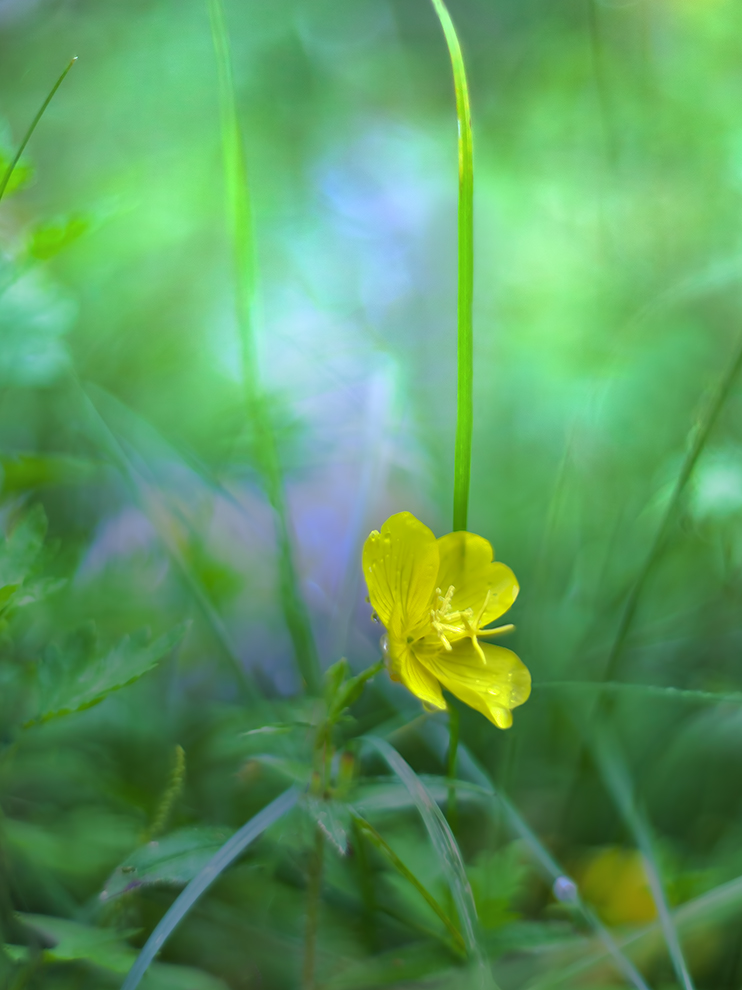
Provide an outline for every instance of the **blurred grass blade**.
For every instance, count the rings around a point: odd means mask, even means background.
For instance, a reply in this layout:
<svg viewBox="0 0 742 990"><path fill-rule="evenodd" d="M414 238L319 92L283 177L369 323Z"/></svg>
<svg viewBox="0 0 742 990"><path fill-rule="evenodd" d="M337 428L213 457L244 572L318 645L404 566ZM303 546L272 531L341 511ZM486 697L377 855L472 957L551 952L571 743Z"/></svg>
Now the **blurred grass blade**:
<svg viewBox="0 0 742 990"><path fill-rule="evenodd" d="M685 701L695 701L713 704L742 704L742 692L715 692L693 689L684 689L671 686L647 685L637 683L608 681L554 681L538 683L538 690L574 691L600 694L607 693L640 695L649 698Z"/></svg>
<svg viewBox="0 0 742 990"><path fill-rule="evenodd" d="M37 112L23 138L13 158L6 169L0 183L0 201L3 198L15 169L29 141L48 106L68 73L77 60L77 56L72 58L54 84Z"/></svg>
<svg viewBox="0 0 742 990"><path fill-rule="evenodd" d="M299 790L293 787L283 793L244 825L219 851L182 892L167 911L150 936L124 982L121 990L135 990L155 957L174 930L198 899L229 865L264 831L291 810L298 800Z"/></svg>
<svg viewBox="0 0 742 990"><path fill-rule="evenodd" d="M377 751L408 790L422 818L447 880L459 917L459 922L467 953L476 967L479 986L483 988L495 986L488 960L478 940L478 923L475 904L459 847L442 812L416 774L395 749L379 737L369 735L362 738Z"/></svg>
<svg viewBox="0 0 742 990"><path fill-rule="evenodd" d="M577 908L605 947L606 951L626 980L638 990L649 990L645 981L630 959L623 953L613 936L588 905L584 903L574 882L539 839L502 790L496 787L465 745L460 743L458 752L460 769L465 776L500 805L504 811L511 829L524 843L552 886L556 896L560 885L568 891L573 884L574 896L563 896L559 898ZM428 722L422 736L432 742L435 749L442 757L445 744L445 730L440 725Z"/></svg>
<svg viewBox="0 0 742 990"><path fill-rule="evenodd" d="M225 656L230 662L246 698L254 700L258 695L257 687L243 665L238 652L222 619L205 590L199 577L182 552L168 522L169 512L154 486L146 483L134 466L120 441L100 411L87 388L73 374L73 380L80 393L94 427L101 439L101 443L121 472L134 498L151 522L171 561L211 629ZM95 389L99 395L106 395L101 390Z"/></svg>
<svg viewBox="0 0 742 990"><path fill-rule="evenodd" d="M457 416L454 476L453 530L463 530L467 528L473 422L473 251L473 139L469 95L463 55L456 30L443 0L431 0L444 33L452 64L458 125L458 156L459 178L458 224L457 376Z"/></svg>
<svg viewBox="0 0 742 990"><path fill-rule="evenodd" d="M380 849L396 869L418 892L442 922L448 931L458 952L464 953L466 948L461 934L438 902L407 867L383 838L365 819L356 815L354 821L359 830L363 832L376 848Z"/></svg>
<svg viewBox="0 0 742 990"><path fill-rule="evenodd" d="M604 732L598 735L594 750L605 783L633 836L643 859L648 881L657 910L660 925L666 942L669 955L677 977L684 990L694 990L694 985L683 954L678 935L669 907L657 864L649 827L634 798L632 785L625 767L613 743Z"/></svg>
<svg viewBox="0 0 742 990"><path fill-rule="evenodd" d="M699 929L707 931L712 923L722 924L742 909L742 876L721 885L683 904L672 912L672 918L678 932L688 932ZM584 981L584 976L592 970L604 966L607 952L595 952L560 971L551 971L547 978L532 985L532 990L541 990L570 981L570 985L574 987L576 978L580 977L580 986ZM620 939L621 952L639 955L645 959L652 959L660 947L665 948L660 922L655 922Z"/></svg>
<svg viewBox="0 0 742 990"><path fill-rule="evenodd" d="M209 0L211 26L219 78L224 166L232 233L236 287L236 303L247 411L255 427L260 468L266 492L274 513L278 551L281 601L301 677L312 694L322 690L319 663L309 616L300 592L293 551L293 539L283 488L283 480L276 442L261 385L254 336L254 317L256 269L249 186L242 133L237 113L229 43L221 0Z"/></svg>
<svg viewBox="0 0 742 990"><path fill-rule="evenodd" d="M726 371L721 377L713 394L698 419L689 448L687 452L670 498L644 563L630 591L603 675L604 681L614 680L619 669L624 645L631 627L647 580L664 550L670 528L688 483L722 409L729 397L742 366L742 339L740 339L734 356Z"/></svg>

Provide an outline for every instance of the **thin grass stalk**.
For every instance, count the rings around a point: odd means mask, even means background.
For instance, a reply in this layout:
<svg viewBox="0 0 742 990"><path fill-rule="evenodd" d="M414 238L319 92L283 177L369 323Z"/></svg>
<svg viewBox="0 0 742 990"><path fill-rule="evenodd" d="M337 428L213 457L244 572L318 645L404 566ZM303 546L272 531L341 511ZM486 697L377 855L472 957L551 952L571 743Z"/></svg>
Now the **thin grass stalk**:
<svg viewBox="0 0 742 990"><path fill-rule="evenodd" d="M649 827L635 800L630 779L614 745L605 734L600 733L595 749L597 760L602 772L603 779L630 831L642 856L651 892L657 911L658 918L673 968L683 990L695 990L694 985L682 949L675 924L671 914L657 864Z"/></svg>
<svg viewBox="0 0 742 990"><path fill-rule="evenodd" d="M54 84L44 100L28 128L13 158L0 181L0 200L2 200L14 171L30 139L54 96L77 59L75 55L67 65Z"/></svg>
<svg viewBox="0 0 742 990"><path fill-rule="evenodd" d="M443 814L417 775L396 750L385 740L373 735L363 736L364 741L375 749L405 786L414 802L426 828L433 848L445 875L459 919L460 929L471 965L471 986L484 990L498 990L486 953L481 943L476 908L460 849Z"/></svg>
<svg viewBox="0 0 742 990"><path fill-rule="evenodd" d="M255 700L258 696L257 689L250 675L245 669L221 616L215 608L200 579L163 523L165 513L155 493L148 489L124 449L121 443L104 418L86 389L73 372L70 378L80 393L86 410L101 437L102 444L118 467L133 496L154 527L171 561L208 624L215 638L232 667L246 700Z"/></svg>
<svg viewBox="0 0 742 990"><path fill-rule="evenodd" d="M397 855L384 839L366 820L359 816L354 816L354 823L387 858L394 867L419 893L444 925L450 934L457 952L462 955L466 953L466 947L461 934L437 901Z"/></svg>
<svg viewBox="0 0 742 990"><path fill-rule="evenodd" d="M123 983L121 990L136 990L149 966L174 930L201 896L242 852L269 827L290 811L298 800L299 790L292 786L252 818L229 839L179 895L165 914L148 939Z"/></svg>
<svg viewBox="0 0 742 990"><path fill-rule="evenodd" d="M717 420L730 394L742 366L742 340L740 340L734 357L726 372L721 378L713 396L699 418L694 436L682 465L672 493L646 558L628 597L606 666L601 680L611 681L616 679L627 637L633 623L642 594L649 577L664 551L671 525L674 520L685 490ZM607 703L603 702L601 707L605 708Z"/></svg>
<svg viewBox="0 0 742 990"><path fill-rule="evenodd" d="M473 268L474 256L473 233L473 138L469 95L464 60L456 30L443 0L431 0L443 30L452 65L458 125L458 166L459 172L458 213L457 376L457 413L454 472L453 531L466 530L467 526L471 468L471 456L473 421Z"/></svg>
<svg viewBox="0 0 742 990"><path fill-rule="evenodd" d="M556 888L557 882L565 880L572 882L564 870L530 827L500 787L496 787L488 775L465 745L461 744L459 748L459 767L481 792L487 795L503 809L511 829L525 844L534 860L539 866L542 872ZM613 961L617 969L636 990L650 990L634 964L627 956L609 930L583 901L575 884L575 895L571 903L582 915L603 945L607 954ZM443 728L428 720L420 735L438 754L443 746Z"/></svg>
<svg viewBox="0 0 742 990"><path fill-rule="evenodd" d="M292 533L285 499L281 467L265 396L261 385L254 333L254 313L256 290L256 266L249 181L242 133L237 112L229 42L221 0L209 0L212 34L218 70L224 167L231 227L236 287L236 308L241 350L243 379L248 416L255 432L258 463L267 497L273 510L276 530L281 600L285 619L291 638L300 675L311 693L318 693L321 688L319 662L308 613L300 592L294 557Z"/></svg>

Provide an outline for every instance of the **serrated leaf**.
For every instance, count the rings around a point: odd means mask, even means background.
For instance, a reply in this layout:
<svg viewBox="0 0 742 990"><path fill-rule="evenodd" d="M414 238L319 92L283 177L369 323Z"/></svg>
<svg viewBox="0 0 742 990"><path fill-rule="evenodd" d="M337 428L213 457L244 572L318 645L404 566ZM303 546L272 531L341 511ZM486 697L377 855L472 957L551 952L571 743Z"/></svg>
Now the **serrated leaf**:
<svg viewBox="0 0 742 990"><path fill-rule="evenodd" d="M47 528L47 521L43 508L37 504L23 516L9 534L0 548L0 587L22 584L36 562L44 542Z"/></svg>
<svg viewBox="0 0 742 990"><path fill-rule="evenodd" d="M232 833L230 829L200 826L181 829L143 846L130 855L109 877L100 896L105 901L137 888L150 885L183 886L196 876Z"/></svg>
<svg viewBox="0 0 742 990"><path fill-rule="evenodd" d="M85 961L117 973L125 974L132 966L137 954L124 940L137 933L138 929L118 930L110 928L95 928L65 919L33 914L19 914L17 918L52 945L44 950L44 959L55 962Z"/></svg>
<svg viewBox="0 0 742 990"><path fill-rule="evenodd" d="M154 667L183 637L187 626L182 625L149 643L146 629L125 638L103 657L97 656L94 629L85 627L68 640L63 648L48 651L46 658L40 669L40 698L39 713L28 725L35 724L88 708L104 700L110 693L132 683Z"/></svg>

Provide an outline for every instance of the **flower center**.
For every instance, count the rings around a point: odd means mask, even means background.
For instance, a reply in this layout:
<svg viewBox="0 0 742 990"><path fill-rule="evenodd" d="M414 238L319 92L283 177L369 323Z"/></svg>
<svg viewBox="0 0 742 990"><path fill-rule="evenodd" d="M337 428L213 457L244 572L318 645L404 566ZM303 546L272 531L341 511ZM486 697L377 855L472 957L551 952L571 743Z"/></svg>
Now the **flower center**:
<svg viewBox="0 0 742 990"><path fill-rule="evenodd" d="M436 588L436 605L430 612L432 626L446 650L450 652L452 648L446 633L465 634L469 631L471 618L473 614L471 608L464 610L452 610L451 602L455 591L455 586L450 586L444 596L440 588Z"/></svg>
<svg viewBox="0 0 742 990"><path fill-rule="evenodd" d="M449 586L444 596L440 588L436 589L436 605L430 612L431 624L445 649L451 651L452 647L446 632L470 638L475 649L484 662L485 657L476 637L481 631L479 627L490 598L492 591L488 590L483 603L475 618L472 608L457 610L452 608L452 600L455 593L455 586Z"/></svg>

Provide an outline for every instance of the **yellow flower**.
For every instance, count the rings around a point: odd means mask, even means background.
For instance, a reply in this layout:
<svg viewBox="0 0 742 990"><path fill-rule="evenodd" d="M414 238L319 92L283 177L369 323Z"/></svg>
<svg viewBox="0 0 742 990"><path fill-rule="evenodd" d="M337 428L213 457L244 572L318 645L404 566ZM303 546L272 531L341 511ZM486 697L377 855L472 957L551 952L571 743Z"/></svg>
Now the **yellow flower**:
<svg viewBox="0 0 742 990"><path fill-rule="evenodd" d="M446 706L440 685L503 729L512 725L512 709L526 701L530 693L531 681L529 671L511 650L479 642L479 638L512 629L512 625L493 630L484 628L508 610L520 590L513 572L502 563L494 562L491 544L482 537L464 531L451 533L437 540L431 530L406 511L389 517L380 531L371 532L363 548L363 567L371 604L387 631L381 642L392 680L400 681L427 706L444 710Z"/></svg>

